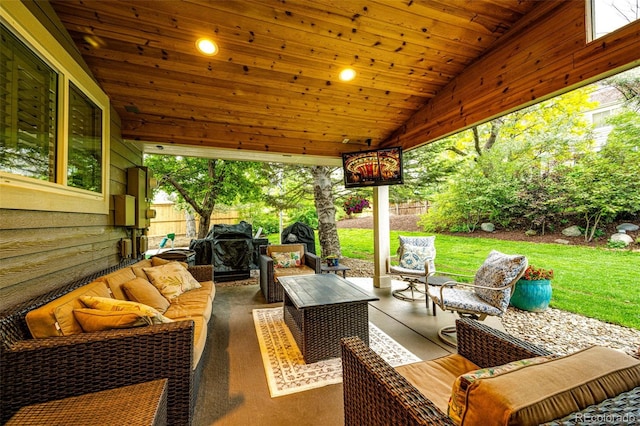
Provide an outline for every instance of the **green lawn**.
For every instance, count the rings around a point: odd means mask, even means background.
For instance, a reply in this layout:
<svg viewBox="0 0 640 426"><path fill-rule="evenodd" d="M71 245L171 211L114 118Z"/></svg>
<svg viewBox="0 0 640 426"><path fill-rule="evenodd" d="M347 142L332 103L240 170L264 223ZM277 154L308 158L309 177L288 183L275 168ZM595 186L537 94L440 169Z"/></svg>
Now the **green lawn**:
<svg viewBox="0 0 640 426"><path fill-rule="evenodd" d="M505 253L526 255L530 264L555 270L555 277L552 282L553 294L551 302L552 307L580 314L600 320L630 327L640 330L640 253L636 252L609 250L602 248L496 240L488 238L479 238L436 235L436 267L440 270L449 270L454 267L465 269L473 273L481 264L491 250L495 249ZM373 231L364 229L338 229L343 257L373 260ZM432 235L419 232L405 232L391 231L391 253L395 255L398 245L398 235Z"/></svg>

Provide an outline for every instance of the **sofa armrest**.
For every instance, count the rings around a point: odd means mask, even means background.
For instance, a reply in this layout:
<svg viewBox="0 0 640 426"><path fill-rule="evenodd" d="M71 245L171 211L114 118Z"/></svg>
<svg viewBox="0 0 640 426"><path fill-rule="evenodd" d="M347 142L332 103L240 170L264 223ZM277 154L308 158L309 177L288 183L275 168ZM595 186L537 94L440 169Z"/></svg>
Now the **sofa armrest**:
<svg viewBox="0 0 640 426"><path fill-rule="evenodd" d="M522 359L551 354L548 350L522 340L474 320L464 318L456 320L456 332L458 345L457 349L459 354L482 368L496 366Z"/></svg>
<svg viewBox="0 0 640 426"><path fill-rule="evenodd" d="M8 349L0 352L0 399L1 403L0 422L4 424L17 410L23 406L165 378L168 378L168 424L189 424L192 411L192 384L193 376L192 367L194 323L190 320L128 329L112 330L52 338L23 340L15 343Z"/></svg>
<svg viewBox="0 0 640 426"><path fill-rule="evenodd" d="M305 260L305 264L309 267L314 270L316 274L320 274L321 272L321 262L320 258L316 255L312 253L308 252L306 252L304 256Z"/></svg>
<svg viewBox="0 0 640 426"><path fill-rule="evenodd" d="M342 355L343 383L345 425L388 425L392 424L405 425L453 425L453 422L392 367L373 351L358 337L350 337L341 339Z"/></svg>
<svg viewBox="0 0 640 426"><path fill-rule="evenodd" d="M213 281L214 277L213 276L213 265L210 264L206 265L202 265L188 266L188 270L195 279L199 282Z"/></svg>

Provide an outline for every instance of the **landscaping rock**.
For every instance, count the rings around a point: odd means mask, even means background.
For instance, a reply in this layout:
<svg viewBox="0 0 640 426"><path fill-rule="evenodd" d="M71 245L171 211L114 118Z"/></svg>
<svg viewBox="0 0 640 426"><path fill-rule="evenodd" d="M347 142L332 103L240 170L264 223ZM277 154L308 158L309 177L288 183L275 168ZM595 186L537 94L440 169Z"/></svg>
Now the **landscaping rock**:
<svg viewBox="0 0 640 426"><path fill-rule="evenodd" d="M481 226L480 226L483 231L488 232L494 232L495 230L495 225L492 223L482 223Z"/></svg>
<svg viewBox="0 0 640 426"><path fill-rule="evenodd" d="M569 237L577 237L582 235L582 233L579 227L575 225L569 227L562 230L562 234Z"/></svg>
<svg viewBox="0 0 640 426"><path fill-rule="evenodd" d="M619 225L615 228L619 231L632 232L640 230L640 226L630 223L623 223Z"/></svg>
<svg viewBox="0 0 640 426"><path fill-rule="evenodd" d="M633 238L625 233L615 233L617 234L613 234L610 238L610 241L619 241L624 242L627 246L633 243Z"/></svg>
<svg viewBox="0 0 640 426"><path fill-rule="evenodd" d="M557 239L553 241L555 242L555 243L567 245L570 244L570 241L562 239Z"/></svg>

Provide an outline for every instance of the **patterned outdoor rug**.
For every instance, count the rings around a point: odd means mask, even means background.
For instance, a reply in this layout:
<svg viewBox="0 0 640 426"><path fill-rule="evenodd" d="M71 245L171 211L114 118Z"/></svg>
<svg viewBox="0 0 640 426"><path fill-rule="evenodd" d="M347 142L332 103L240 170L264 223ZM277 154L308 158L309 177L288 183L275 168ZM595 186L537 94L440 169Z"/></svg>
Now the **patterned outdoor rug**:
<svg viewBox="0 0 640 426"><path fill-rule="evenodd" d="M253 314L254 321L271 397L275 397L290 394L341 382L342 378L341 358L333 358L307 365L293 337L284 322L281 307L278 308L254 309ZM398 366L419 361L421 360L375 326L369 322L369 331L370 347L392 366Z"/></svg>

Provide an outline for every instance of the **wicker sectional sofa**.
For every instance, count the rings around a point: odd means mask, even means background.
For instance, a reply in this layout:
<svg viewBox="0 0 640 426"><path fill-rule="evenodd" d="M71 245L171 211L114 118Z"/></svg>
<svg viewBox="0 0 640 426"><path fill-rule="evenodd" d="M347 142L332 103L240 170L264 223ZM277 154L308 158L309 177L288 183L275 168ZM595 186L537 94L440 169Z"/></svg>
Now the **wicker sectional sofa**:
<svg viewBox="0 0 640 426"><path fill-rule="evenodd" d="M24 406L160 379L168 379L167 398L168 404L167 415L168 425L187 425L191 423L199 379L201 375L208 327L211 322L213 300L215 293L212 265L189 266L188 271L202 286L172 300L167 315L173 316L172 322L67 335L54 337L34 338L25 318L29 312L43 310L73 292L80 292L102 281L114 289L112 298L118 298L118 291L112 284L121 285L134 269L139 275L142 268L153 266L149 260L126 262L72 282L60 288L0 312L0 423L4 424L17 411Z"/></svg>
<svg viewBox="0 0 640 426"><path fill-rule="evenodd" d="M470 361L492 377L483 376L464 390L469 395L488 383L492 386L511 375L511 383L498 398L485 399L482 405L470 400L471 396L465 401L467 413L462 424L473 424L473 415L468 413L471 407L475 408L481 424L533 424L518 421L517 414L496 415L496 401L511 400L515 392L527 396L548 388L550 380L539 384L540 367L547 368L558 362L572 362L571 357L583 356L592 350L603 350L622 363L596 359L597 368L615 370L623 376L604 384L600 383L612 376L595 374L595 379L588 382L582 378L584 372L591 373L594 363L574 365L578 373L570 377L569 381L577 380L578 385L562 381L559 385L564 387L561 392L552 393L536 400L534 404L541 404L548 398L568 396L568 406L581 403L604 393L613 393L596 404L541 422L554 425L603 424L639 424L640 418L640 361L616 351L596 347L565 357L553 358L536 365L528 364L515 371L509 370L496 374L497 366L518 364L522 360L552 355L549 351L523 341L473 320L459 319L456 323L458 343L458 353L437 360L427 361L434 372L443 371L447 363L440 360L451 357ZM405 366L394 369L356 337L342 339L344 411L346 425L457 425L446 412L452 413L435 400L444 398L444 405L450 404L451 386L447 387L445 382L428 375L421 392L415 385L415 376L410 379ZM617 386L626 387L625 391L613 392L607 388L613 383ZM529 373L528 380L513 381L514 374L521 378L523 373ZM561 404L554 400L550 406L554 409L567 402L566 398ZM537 407L532 410L538 415L544 411ZM523 405L519 409L528 410L531 405ZM432 392L431 400L424 394ZM442 395L432 395L438 391Z"/></svg>

